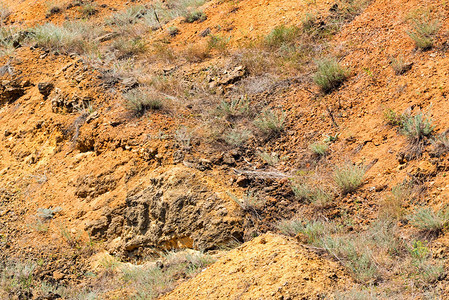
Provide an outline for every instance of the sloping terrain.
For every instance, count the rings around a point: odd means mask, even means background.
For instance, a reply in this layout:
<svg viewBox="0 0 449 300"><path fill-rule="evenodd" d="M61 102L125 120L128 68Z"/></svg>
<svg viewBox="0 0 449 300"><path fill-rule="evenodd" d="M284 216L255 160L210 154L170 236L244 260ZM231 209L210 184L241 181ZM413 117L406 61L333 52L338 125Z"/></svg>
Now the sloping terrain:
<svg viewBox="0 0 449 300"><path fill-rule="evenodd" d="M443 298L448 295L447 271L449 211L447 180L449 143L448 138L448 5L439 1L343 1L108 1L69 1L65 2L5 1L0 9L2 21L0 71L0 297L37 298L98 299L139 298L196 299L285 299L330 297L352 299L368 297L384 299ZM320 63L334 61L345 77L326 90L319 82ZM166 252L190 249L218 258L217 262L187 252L174 259ZM413 38L422 30L431 45L422 48ZM108 254L93 268L91 262L105 250Z"/></svg>
<svg viewBox="0 0 449 300"><path fill-rule="evenodd" d="M238 248L231 251L192 280L180 285L175 291L163 297L162 299L177 299L181 298L198 299L277 299L281 297L294 299L308 297L317 298L322 297L343 286L350 283L347 275L336 263L320 259L317 255L298 244L293 240L271 234L265 234Z"/></svg>

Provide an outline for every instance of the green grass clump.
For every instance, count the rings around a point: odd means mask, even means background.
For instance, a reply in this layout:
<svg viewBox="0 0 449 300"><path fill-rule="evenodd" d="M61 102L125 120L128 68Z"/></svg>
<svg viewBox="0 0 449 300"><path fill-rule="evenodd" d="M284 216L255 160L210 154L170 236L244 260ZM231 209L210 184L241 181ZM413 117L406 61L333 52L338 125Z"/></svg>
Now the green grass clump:
<svg viewBox="0 0 449 300"><path fill-rule="evenodd" d="M421 141L425 137L430 136L436 126L432 126L432 120L423 115L421 112L414 116L404 115L403 120L401 124L403 134L413 143Z"/></svg>
<svg viewBox="0 0 449 300"><path fill-rule="evenodd" d="M146 45L144 41L140 38L133 38L129 39L125 38L119 38L112 43L111 47L112 49L117 51L119 59L128 58L135 55L143 53L146 51Z"/></svg>
<svg viewBox="0 0 449 300"><path fill-rule="evenodd" d="M83 17L87 18L97 13L97 6L95 2L90 1L85 3L84 3L80 6L79 10Z"/></svg>
<svg viewBox="0 0 449 300"><path fill-rule="evenodd" d="M310 145L309 148L315 156L321 157L325 156L328 152L329 147L327 143L319 142L317 142Z"/></svg>
<svg viewBox="0 0 449 300"><path fill-rule="evenodd" d="M114 14L110 17L105 20L106 25L126 26L128 25L137 23L141 19L147 14L148 14L148 10L145 6L141 5L137 5L130 7L124 11L121 11Z"/></svg>
<svg viewBox="0 0 449 300"><path fill-rule="evenodd" d="M321 186L315 186L310 184L306 182L302 182L298 183L292 183L292 190L297 198L305 200L319 207L325 206L331 202L334 197L333 193Z"/></svg>
<svg viewBox="0 0 449 300"><path fill-rule="evenodd" d="M69 22L61 26L59 26L49 23L35 27L32 31L31 39L40 47L51 50L66 52L73 51L79 53L83 53L94 47L93 39L98 35L99 31L85 22Z"/></svg>
<svg viewBox="0 0 449 300"><path fill-rule="evenodd" d="M185 22L190 23L197 22L195 21L201 22L207 19L207 16L202 11L198 10L192 10L194 11L189 11L185 14L184 19Z"/></svg>
<svg viewBox="0 0 449 300"><path fill-rule="evenodd" d="M313 78L314 81L319 87L323 93L329 93L336 89L340 87L343 82L347 79L348 75L348 70L340 66L340 64L334 59L326 59L318 62L318 69L316 73Z"/></svg>
<svg viewBox="0 0 449 300"><path fill-rule="evenodd" d="M346 267L351 271L355 280L362 283L368 282L379 277L379 271L374 259L372 250L370 248L366 247L358 241L349 239L346 237L327 237L322 240L323 247L330 253L341 260Z"/></svg>
<svg viewBox="0 0 449 300"><path fill-rule="evenodd" d="M127 92L123 95L126 101L126 108L132 112L137 115L142 115L145 111L150 110L156 110L162 108L163 105L162 102L158 96L148 90L144 89L135 89Z"/></svg>
<svg viewBox="0 0 449 300"><path fill-rule="evenodd" d="M244 144L250 139L252 135L251 131L243 129L235 128L227 132L224 136L224 140L225 140L227 144L234 146L240 146Z"/></svg>
<svg viewBox="0 0 449 300"><path fill-rule="evenodd" d="M346 163L336 167L334 173L334 180L337 186L340 190L342 194L347 194L355 191L361 186L363 182L363 178L366 171L366 168L362 166L358 166L351 163Z"/></svg>
<svg viewBox="0 0 449 300"><path fill-rule="evenodd" d="M270 109L265 109L254 121L254 125L261 130L264 134L278 134L284 130L285 122L285 112L275 112Z"/></svg>
<svg viewBox="0 0 449 300"><path fill-rule="evenodd" d="M295 26L288 27L283 25L274 28L265 38L265 45L270 48L281 48L290 46L294 43L297 38L299 34L299 28Z"/></svg>
<svg viewBox="0 0 449 300"><path fill-rule="evenodd" d="M449 211L446 209L442 210L434 211L430 208L426 207L427 208L422 208L418 210L414 214L409 216L409 220L412 225L421 230L431 232L438 233L448 224L449 220Z"/></svg>
<svg viewBox="0 0 449 300"><path fill-rule="evenodd" d="M239 98L234 98L229 101L227 101L223 100L218 106L216 110L219 115L227 118L241 116L246 115L248 114L250 110L249 101L248 97L241 97Z"/></svg>
<svg viewBox="0 0 449 300"><path fill-rule="evenodd" d="M413 27L412 31L407 31L407 33L411 39L415 42L416 47L423 50L427 50L433 47L436 35L439 30L440 26L440 22L437 20L430 20L429 16L425 16L421 18L416 18L412 19Z"/></svg>
<svg viewBox="0 0 449 300"><path fill-rule="evenodd" d="M308 222L304 222L298 219L293 219L289 220L283 220L276 226L281 233L292 236L296 236L298 234L304 234L307 238L307 243L311 244L316 245L320 244L320 239L322 239L328 232L333 230L332 224L319 221Z"/></svg>

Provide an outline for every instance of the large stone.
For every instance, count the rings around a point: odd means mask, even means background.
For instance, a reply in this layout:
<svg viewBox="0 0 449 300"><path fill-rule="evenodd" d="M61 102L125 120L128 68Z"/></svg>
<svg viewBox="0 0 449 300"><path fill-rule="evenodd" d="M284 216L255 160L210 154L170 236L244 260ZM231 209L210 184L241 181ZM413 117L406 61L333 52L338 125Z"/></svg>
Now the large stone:
<svg viewBox="0 0 449 300"><path fill-rule="evenodd" d="M161 175L155 176L144 190L128 196L125 205L105 213L98 221L92 222L86 226L87 231L95 238L107 239L111 241L120 236L120 243L115 245L111 251L117 253L139 252L142 248L164 250L184 248L191 248L203 250L217 248L237 240L241 240L243 233L241 216L235 208L229 201L222 198L219 193L215 192L216 187L203 177L202 172L179 165L170 169Z"/></svg>

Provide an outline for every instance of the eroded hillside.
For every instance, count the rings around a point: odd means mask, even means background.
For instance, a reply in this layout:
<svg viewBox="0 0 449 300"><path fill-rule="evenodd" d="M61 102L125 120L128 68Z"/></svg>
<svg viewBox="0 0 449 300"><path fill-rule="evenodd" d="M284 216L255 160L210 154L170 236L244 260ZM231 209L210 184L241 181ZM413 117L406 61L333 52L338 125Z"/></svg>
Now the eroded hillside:
<svg viewBox="0 0 449 300"><path fill-rule="evenodd" d="M447 207L448 135L448 6L440 1L318 1L76 1L58 2L28 1L4 1L1 7L0 164L0 297L24 299L148 299L160 297L171 299L320 299L418 299L447 297L448 213Z"/></svg>

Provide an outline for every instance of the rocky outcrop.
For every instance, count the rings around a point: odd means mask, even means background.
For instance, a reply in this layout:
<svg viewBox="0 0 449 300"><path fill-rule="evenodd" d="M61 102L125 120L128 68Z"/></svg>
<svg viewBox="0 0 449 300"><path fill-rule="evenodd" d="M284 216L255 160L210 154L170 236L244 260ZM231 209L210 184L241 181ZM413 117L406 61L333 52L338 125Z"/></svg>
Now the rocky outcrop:
<svg viewBox="0 0 449 300"><path fill-rule="evenodd" d="M241 216L236 216L233 205L223 198L215 191L214 186L198 171L181 166L177 166L151 180L146 188L127 197L125 206L105 211L101 218L88 224L86 228L92 237L97 238L108 239L111 252L142 254L148 249L156 249L163 250L183 248L191 248L204 250L216 248L236 240L241 240L243 233Z"/></svg>
<svg viewBox="0 0 449 300"><path fill-rule="evenodd" d="M25 85L13 80L12 81L8 80L3 80L0 84L0 105L6 103L12 103L25 94L24 86Z"/></svg>

